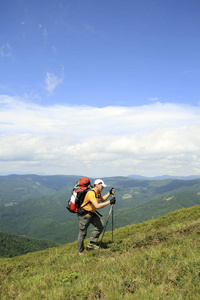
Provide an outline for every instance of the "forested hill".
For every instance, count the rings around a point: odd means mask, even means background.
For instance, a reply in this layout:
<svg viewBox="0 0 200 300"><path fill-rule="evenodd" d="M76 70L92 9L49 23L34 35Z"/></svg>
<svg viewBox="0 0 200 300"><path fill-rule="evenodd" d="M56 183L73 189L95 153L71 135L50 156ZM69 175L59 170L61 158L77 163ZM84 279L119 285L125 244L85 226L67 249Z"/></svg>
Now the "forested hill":
<svg viewBox="0 0 200 300"><path fill-rule="evenodd" d="M12 257L37 251L46 249L48 248L57 247L61 246L59 244L51 241L43 240L21 236L17 236L17 235L4 232L0 231L0 257Z"/></svg>
<svg viewBox="0 0 200 300"><path fill-rule="evenodd" d="M16 175L0 176L0 205L5 205L7 206L17 204L25 201L29 199L35 199L39 198L43 196L52 195L56 193L70 193L71 188L74 184L79 178L78 176L65 176L60 175L44 176L29 174L25 175Z"/></svg>

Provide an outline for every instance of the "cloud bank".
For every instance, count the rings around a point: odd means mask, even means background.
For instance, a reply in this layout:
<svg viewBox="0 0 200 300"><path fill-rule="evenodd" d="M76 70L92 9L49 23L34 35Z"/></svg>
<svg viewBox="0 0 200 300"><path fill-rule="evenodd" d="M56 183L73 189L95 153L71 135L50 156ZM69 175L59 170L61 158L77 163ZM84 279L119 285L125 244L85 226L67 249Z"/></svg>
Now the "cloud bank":
<svg viewBox="0 0 200 300"><path fill-rule="evenodd" d="M25 102L21 99L4 95L0 97L0 154L1 174L22 173L53 174L74 174L94 177L107 176L126 176L132 174L151 176L167 174L172 175L190 175L200 174L200 108L187 105L153 103L149 105L136 107L107 107L99 108L95 107L79 106L55 105L46 107L32 103Z"/></svg>

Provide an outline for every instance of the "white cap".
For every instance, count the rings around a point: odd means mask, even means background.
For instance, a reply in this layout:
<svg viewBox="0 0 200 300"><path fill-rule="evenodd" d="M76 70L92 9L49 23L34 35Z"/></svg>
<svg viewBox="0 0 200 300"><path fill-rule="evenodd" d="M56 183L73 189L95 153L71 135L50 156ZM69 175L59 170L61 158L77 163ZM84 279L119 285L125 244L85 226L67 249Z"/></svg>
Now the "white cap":
<svg viewBox="0 0 200 300"><path fill-rule="evenodd" d="M103 187L107 187L106 186L103 180L99 179L97 179L94 181L94 185L99 184L103 186Z"/></svg>

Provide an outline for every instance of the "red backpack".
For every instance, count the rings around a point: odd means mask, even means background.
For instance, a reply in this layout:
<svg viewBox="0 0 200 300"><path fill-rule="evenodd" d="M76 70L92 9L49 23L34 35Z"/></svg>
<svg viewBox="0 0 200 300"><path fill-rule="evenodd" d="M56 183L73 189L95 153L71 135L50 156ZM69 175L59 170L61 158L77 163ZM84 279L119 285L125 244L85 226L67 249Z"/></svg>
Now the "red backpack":
<svg viewBox="0 0 200 300"><path fill-rule="evenodd" d="M86 177L81 177L79 181L75 184L73 188L71 197L68 202L68 206L66 208L72 213L77 213L78 208L80 207L84 200L86 194L88 190L91 190L92 186L90 182L90 179Z"/></svg>

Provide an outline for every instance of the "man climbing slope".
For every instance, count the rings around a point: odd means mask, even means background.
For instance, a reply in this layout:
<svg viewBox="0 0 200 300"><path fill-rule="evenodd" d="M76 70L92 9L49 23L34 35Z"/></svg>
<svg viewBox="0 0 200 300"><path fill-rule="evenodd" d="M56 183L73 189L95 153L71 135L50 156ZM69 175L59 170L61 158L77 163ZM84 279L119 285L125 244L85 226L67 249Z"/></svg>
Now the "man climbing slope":
<svg viewBox="0 0 200 300"><path fill-rule="evenodd" d="M90 236L89 243L86 249L92 249L96 250L100 248L96 244L96 243L104 227L104 225L98 214L97 215L96 210L104 207L111 204L115 204L116 200L114 197L110 200L106 201L110 195L114 195L115 189L113 188L105 195L103 197L102 192L103 188L107 186L105 184L102 179L98 179L94 181L94 186L92 190L88 191L81 206L78 210L79 227L79 231L77 244L78 252L81 256L84 250L84 240L87 234L88 225L93 224L94 228Z"/></svg>

